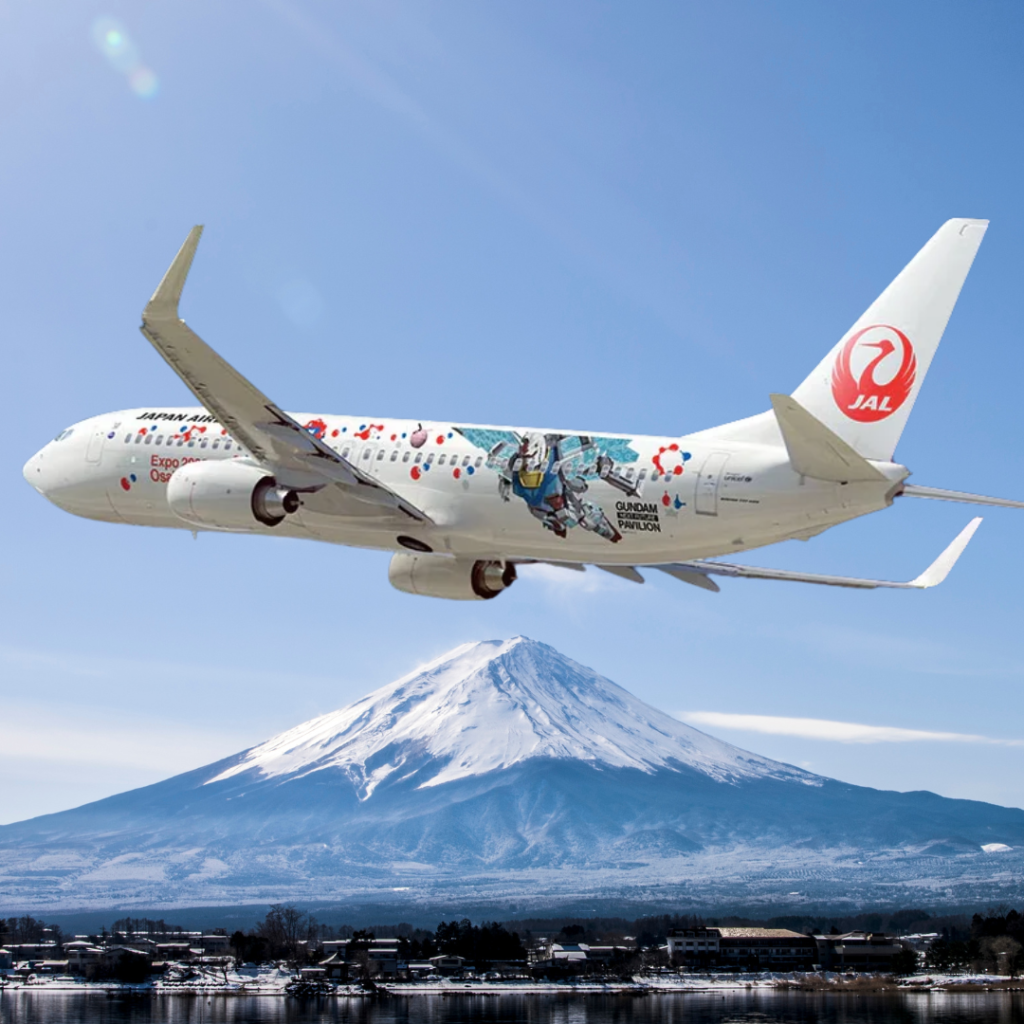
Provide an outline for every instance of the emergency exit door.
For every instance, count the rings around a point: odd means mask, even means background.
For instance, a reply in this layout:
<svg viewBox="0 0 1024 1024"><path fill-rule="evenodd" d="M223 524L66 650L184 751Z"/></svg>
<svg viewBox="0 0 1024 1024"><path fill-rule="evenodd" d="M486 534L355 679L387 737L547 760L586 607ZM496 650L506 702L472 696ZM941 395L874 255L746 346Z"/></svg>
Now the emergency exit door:
<svg viewBox="0 0 1024 1024"><path fill-rule="evenodd" d="M718 491L723 472L729 457L727 453L716 452L709 455L702 465L697 483L695 502L695 513L705 515L717 516L718 508Z"/></svg>

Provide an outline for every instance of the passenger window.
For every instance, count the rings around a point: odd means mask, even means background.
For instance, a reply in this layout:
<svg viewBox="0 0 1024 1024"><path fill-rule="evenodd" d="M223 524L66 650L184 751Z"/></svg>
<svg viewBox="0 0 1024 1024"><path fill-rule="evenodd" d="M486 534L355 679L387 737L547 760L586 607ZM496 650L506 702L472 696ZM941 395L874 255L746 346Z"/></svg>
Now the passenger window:
<svg viewBox="0 0 1024 1024"><path fill-rule="evenodd" d="M438 465L441 466L445 464L446 460L446 455L442 453L438 459Z"/></svg>
<svg viewBox="0 0 1024 1024"><path fill-rule="evenodd" d="M432 453L427 456L426 463L429 465L433 463L435 458L435 453ZM442 460L444 457L442 455Z"/></svg>
<svg viewBox="0 0 1024 1024"><path fill-rule="evenodd" d="M470 455L466 455L463 460L462 465L464 468L469 466L471 459Z"/></svg>
<svg viewBox="0 0 1024 1024"><path fill-rule="evenodd" d="M231 450L232 446L232 442L229 440L225 442L225 451Z"/></svg>
<svg viewBox="0 0 1024 1024"><path fill-rule="evenodd" d="M476 468L480 468L483 463L483 457L481 456L476 458L475 465Z"/></svg>
<svg viewBox="0 0 1024 1024"><path fill-rule="evenodd" d="M385 452L382 448L378 453L377 457L377 461L382 461L385 457Z"/></svg>
<svg viewBox="0 0 1024 1024"><path fill-rule="evenodd" d="M193 440L189 440L188 442L188 446L190 447L194 447L195 445L195 441Z"/></svg>
<svg viewBox="0 0 1024 1024"><path fill-rule="evenodd" d="M129 432L125 434L125 444L130 443L132 436L131 432Z"/></svg>
<svg viewBox="0 0 1024 1024"><path fill-rule="evenodd" d="M402 462L404 463L409 463L411 453L407 450L403 453Z"/></svg>
<svg viewBox="0 0 1024 1024"><path fill-rule="evenodd" d="M135 437L135 443L138 444L142 442L143 436L144 435L138 434Z"/></svg>
<svg viewBox="0 0 1024 1024"><path fill-rule="evenodd" d="M638 481L643 481L646 477L647 472L646 467L640 470L638 477Z"/></svg>
<svg viewBox="0 0 1024 1024"><path fill-rule="evenodd" d="M144 442L146 445L151 444L153 439L153 435L149 434L148 433L145 437Z"/></svg>
<svg viewBox="0 0 1024 1024"><path fill-rule="evenodd" d="M203 439L200 444L201 449L202 448L207 448L209 442L205 439Z"/></svg>
<svg viewBox="0 0 1024 1024"><path fill-rule="evenodd" d="M397 449L392 452L390 460L392 462L396 462L399 454Z"/></svg>
<svg viewBox="0 0 1024 1024"><path fill-rule="evenodd" d="M345 447L342 452L342 458L347 459L349 458L350 449L349 447Z"/></svg>
<svg viewBox="0 0 1024 1024"><path fill-rule="evenodd" d="M630 467L626 469L626 475L627 479L632 480L634 475L634 468Z"/></svg>
<svg viewBox="0 0 1024 1024"><path fill-rule="evenodd" d="M181 447L184 443L183 439L179 438L177 441L177 446Z"/></svg>
<svg viewBox="0 0 1024 1024"><path fill-rule="evenodd" d="M423 452L418 452L415 457L414 461L415 465L421 463L423 456Z"/></svg>
<svg viewBox="0 0 1024 1024"><path fill-rule="evenodd" d="M368 460L370 457L371 453L369 449L364 450L364 451L362 456L363 460Z"/></svg>
<svg viewBox="0 0 1024 1024"><path fill-rule="evenodd" d="M212 449L216 450L217 449L219 448L220 443L219 439L217 439L213 441L212 445Z"/></svg>

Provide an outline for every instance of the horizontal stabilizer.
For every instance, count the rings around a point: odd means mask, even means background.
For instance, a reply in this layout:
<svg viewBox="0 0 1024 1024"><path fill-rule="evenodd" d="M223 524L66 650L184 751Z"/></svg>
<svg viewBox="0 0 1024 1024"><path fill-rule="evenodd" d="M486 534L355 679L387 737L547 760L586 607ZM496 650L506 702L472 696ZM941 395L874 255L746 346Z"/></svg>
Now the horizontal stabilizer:
<svg viewBox="0 0 1024 1024"><path fill-rule="evenodd" d="M812 415L792 397L780 394L771 394L770 400L793 467L800 475L816 479L841 483L883 481L887 479L880 471L831 430Z"/></svg>
<svg viewBox="0 0 1024 1024"><path fill-rule="evenodd" d="M906 496L929 499L950 501L996 507L1015 508L1024 508L1024 502L1008 499L996 498L949 490L906 484L901 493Z"/></svg>

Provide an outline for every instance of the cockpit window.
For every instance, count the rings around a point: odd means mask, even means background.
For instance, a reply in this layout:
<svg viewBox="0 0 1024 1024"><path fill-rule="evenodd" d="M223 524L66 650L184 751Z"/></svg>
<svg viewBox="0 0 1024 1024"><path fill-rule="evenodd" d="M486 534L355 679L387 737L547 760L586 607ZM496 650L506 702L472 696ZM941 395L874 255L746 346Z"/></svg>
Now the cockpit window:
<svg viewBox="0 0 1024 1024"><path fill-rule="evenodd" d="M68 428L64 430L54 438L54 442L59 442L65 440L71 436L74 432L74 428Z"/></svg>

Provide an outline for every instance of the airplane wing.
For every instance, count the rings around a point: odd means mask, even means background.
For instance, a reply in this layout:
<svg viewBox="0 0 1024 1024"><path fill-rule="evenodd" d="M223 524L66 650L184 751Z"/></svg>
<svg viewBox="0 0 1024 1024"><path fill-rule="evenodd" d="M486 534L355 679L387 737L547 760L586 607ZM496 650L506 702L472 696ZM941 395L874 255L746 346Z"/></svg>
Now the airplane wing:
<svg viewBox="0 0 1024 1024"><path fill-rule="evenodd" d="M177 314L180 298L203 228L197 225L192 230L142 313L141 331L212 416L260 463L270 469L280 485L304 492L320 492L328 507L343 509L354 498L364 510L389 515L399 512L421 522L430 521L428 516L391 490L358 469L292 419L191 330Z"/></svg>
<svg viewBox="0 0 1024 1024"><path fill-rule="evenodd" d="M936 586L944 581L983 519L977 517L971 521L928 568L912 581L898 582L770 569L706 560L634 566L601 564L597 567L618 576L641 584L645 581L637 568L654 568L666 573L681 581L715 592L721 589L711 576L778 580L862 589L890 588L895 589L925 589ZM568 568L581 568L582 566L550 562Z"/></svg>

